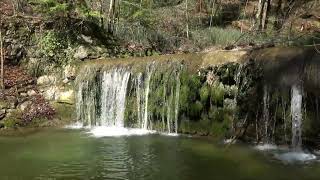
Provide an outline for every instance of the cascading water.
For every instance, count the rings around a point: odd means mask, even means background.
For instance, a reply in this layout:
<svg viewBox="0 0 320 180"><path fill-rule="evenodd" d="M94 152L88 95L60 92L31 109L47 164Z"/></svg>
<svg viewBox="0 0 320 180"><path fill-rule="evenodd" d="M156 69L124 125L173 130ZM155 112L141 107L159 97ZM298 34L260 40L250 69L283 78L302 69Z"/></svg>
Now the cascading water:
<svg viewBox="0 0 320 180"><path fill-rule="evenodd" d="M269 113L269 92L268 87L266 84L264 87L263 106L264 104L263 111L263 119L265 124L263 125L265 125L264 130L264 138L265 143L270 143L268 127L269 127L269 122L270 118Z"/></svg>
<svg viewBox="0 0 320 180"><path fill-rule="evenodd" d="M130 71L124 68L116 68L106 71L83 82L78 83L77 104L77 114L78 120L82 121L84 126L97 126L120 127L124 127L124 116L126 96L128 82L130 75Z"/></svg>
<svg viewBox="0 0 320 180"><path fill-rule="evenodd" d="M100 124L104 126L124 127L124 116L126 96L128 81L130 76L130 72L125 69L119 68L121 69L114 69L110 72L104 72L102 79L101 107Z"/></svg>
<svg viewBox="0 0 320 180"><path fill-rule="evenodd" d="M301 150L302 142L302 137L301 139L302 131L301 127L302 125L302 89L300 85L294 84L291 88L291 106L292 126L292 148L297 151Z"/></svg>
<svg viewBox="0 0 320 180"><path fill-rule="evenodd" d="M149 100L150 88L150 83L152 75L154 68L152 64L150 64L147 68L146 74L146 78L144 80L142 73L138 73L138 74L136 77L136 81L135 86L136 92L137 112L139 127L143 129L148 129L149 126L153 126L151 125L149 125L149 121L148 116L149 118L148 109Z"/></svg>
<svg viewBox="0 0 320 180"><path fill-rule="evenodd" d="M86 75L82 76L77 79L77 119L86 127L105 127L122 128L126 127L133 128L138 128L143 131L156 129L166 133L178 133L179 115L180 88L181 84L180 80L180 76L182 68L181 65L171 64L167 65L151 63L145 66L145 71L135 72L131 66L108 66L104 67L88 66L83 69ZM99 134L103 134L102 130L99 130ZM107 131L116 131L115 129L109 130Z"/></svg>
<svg viewBox="0 0 320 180"><path fill-rule="evenodd" d="M177 72L176 80L176 84L175 99L175 133L178 133L178 121L179 111L179 107L180 91L180 72Z"/></svg>
<svg viewBox="0 0 320 180"><path fill-rule="evenodd" d="M151 64L149 68L148 66L147 75L147 77L145 83L145 98L144 98L145 100L144 113L142 129L147 129L148 127L148 104L150 88L150 82L153 70L153 66Z"/></svg>

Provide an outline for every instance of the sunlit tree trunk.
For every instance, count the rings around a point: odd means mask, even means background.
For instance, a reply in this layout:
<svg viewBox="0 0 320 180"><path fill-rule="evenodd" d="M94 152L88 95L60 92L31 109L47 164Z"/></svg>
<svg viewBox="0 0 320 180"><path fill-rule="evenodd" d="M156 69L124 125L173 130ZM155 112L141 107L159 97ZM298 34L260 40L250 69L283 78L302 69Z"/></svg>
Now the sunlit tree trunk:
<svg viewBox="0 0 320 180"><path fill-rule="evenodd" d="M268 20L268 16L270 9L271 4L271 0L259 0L258 6L258 10L256 16L256 20L257 30L265 30L267 28Z"/></svg>
<svg viewBox="0 0 320 180"><path fill-rule="evenodd" d="M116 2L115 0L111 0L109 5L108 18L108 31L112 33L113 31L114 26L115 12L115 6Z"/></svg>
<svg viewBox="0 0 320 180"><path fill-rule="evenodd" d="M212 27L214 13L216 6L216 0L212 0L211 10L210 21L209 26Z"/></svg>
<svg viewBox="0 0 320 180"><path fill-rule="evenodd" d="M4 59L3 44L2 29L0 26L0 50L1 66L1 73L0 88L3 89L4 89ZM2 21L0 24L2 25Z"/></svg>
<svg viewBox="0 0 320 180"><path fill-rule="evenodd" d="M186 0L185 8L186 22L186 35L188 39L189 37L189 24L188 20L189 22L188 11L188 0Z"/></svg>

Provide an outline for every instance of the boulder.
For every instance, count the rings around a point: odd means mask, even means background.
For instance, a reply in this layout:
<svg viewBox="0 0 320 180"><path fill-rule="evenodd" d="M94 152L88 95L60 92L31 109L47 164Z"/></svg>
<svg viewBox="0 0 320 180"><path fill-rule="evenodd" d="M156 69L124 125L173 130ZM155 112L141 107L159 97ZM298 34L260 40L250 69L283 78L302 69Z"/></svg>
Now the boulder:
<svg viewBox="0 0 320 180"><path fill-rule="evenodd" d="M56 81L56 77L47 75L43 75L45 76L40 76L37 80L37 85L51 85L55 83Z"/></svg>
<svg viewBox="0 0 320 180"><path fill-rule="evenodd" d="M76 51L74 55L75 60L76 59L83 60L87 58L89 56L88 49L83 46L79 46L79 47Z"/></svg>
<svg viewBox="0 0 320 180"><path fill-rule="evenodd" d="M93 41L91 37L90 36L86 36L82 34L81 37L86 43L91 44L93 43Z"/></svg>
<svg viewBox="0 0 320 180"><path fill-rule="evenodd" d="M28 96L34 96L38 93L34 90L30 90L27 92Z"/></svg>
<svg viewBox="0 0 320 180"><path fill-rule="evenodd" d="M42 95L43 95L45 99L50 101L55 100L59 90L56 86L54 86L40 90L42 91Z"/></svg>
<svg viewBox="0 0 320 180"><path fill-rule="evenodd" d="M9 104L9 108L11 109L15 109L18 104L18 101L16 97L14 96L10 96L6 97Z"/></svg>
<svg viewBox="0 0 320 180"><path fill-rule="evenodd" d="M23 103L19 105L19 109L22 111L23 111L31 105L33 103L30 101L27 101L23 102Z"/></svg>
<svg viewBox="0 0 320 180"><path fill-rule="evenodd" d="M58 96L56 100L60 103L73 104L75 103L74 92L73 90L69 90L67 91L59 92Z"/></svg>
<svg viewBox="0 0 320 180"><path fill-rule="evenodd" d="M74 66L68 65L64 67L64 78L67 79L75 79L76 75L76 70Z"/></svg>

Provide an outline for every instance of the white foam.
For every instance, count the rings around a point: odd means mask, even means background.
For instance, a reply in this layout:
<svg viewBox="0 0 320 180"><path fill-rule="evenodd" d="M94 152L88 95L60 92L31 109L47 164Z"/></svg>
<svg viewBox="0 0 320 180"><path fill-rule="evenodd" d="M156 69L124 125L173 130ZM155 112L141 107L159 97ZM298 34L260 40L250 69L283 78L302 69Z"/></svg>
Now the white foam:
<svg viewBox="0 0 320 180"><path fill-rule="evenodd" d="M317 158L314 154L302 152L287 152L285 153L281 153L275 154L275 157L278 159L287 163L301 162L305 162L310 161L318 159Z"/></svg>
<svg viewBox="0 0 320 180"><path fill-rule="evenodd" d="M112 137L127 136L131 136L135 135L138 136L155 133L155 131L151 131L143 129L133 129L118 127L114 127L98 126L100 127L95 127L91 129L88 133L93 135L95 137Z"/></svg>
<svg viewBox="0 0 320 180"><path fill-rule="evenodd" d="M169 136L176 137L180 135L177 133L160 133L161 135L165 136Z"/></svg>
<svg viewBox="0 0 320 180"><path fill-rule="evenodd" d="M223 142L225 144L235 144L236 143L236 139L224 139Z"/></svg>
<svg viewBox="0 0 320 180"><path fill-rule="evenodd" d="M278 146L277 146L273 144L260 144L254 147L254 148L261 151L275 150L279 149Z"/></svg>
<svg viewBox="0 0 320 180"><path fill-rule="evenodd" d="M82 125L84 124L80 122L78 122L68 125L66 125L65 128L70 129L81 129L86 128Z"/></svg>

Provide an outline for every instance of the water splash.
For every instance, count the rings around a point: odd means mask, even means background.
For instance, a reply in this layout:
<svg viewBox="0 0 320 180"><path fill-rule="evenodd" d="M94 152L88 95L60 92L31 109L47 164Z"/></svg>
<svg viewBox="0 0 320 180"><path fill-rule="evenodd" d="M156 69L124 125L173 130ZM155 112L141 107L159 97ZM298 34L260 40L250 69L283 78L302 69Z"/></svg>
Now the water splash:
<svg viewBox="0 0 320 180"><path fill-rule="evenodd" d="M119 127L110 127L102 126L98 126L93 128L88 132L87 133L99 138L100 137L111 137L130 136L140 136L149 134L153 134L156 132L143 129L134 129Z"/></svg>
<svg viewBox="0 0 320 180"><path fill-rule="evenodd" d="M295 163L299 162L302 163L310 161L316 160L317 158L314 154L302 152L288 152L284 153L279 153L275 154L275 158L280 160L286 163Z"/></svg>

